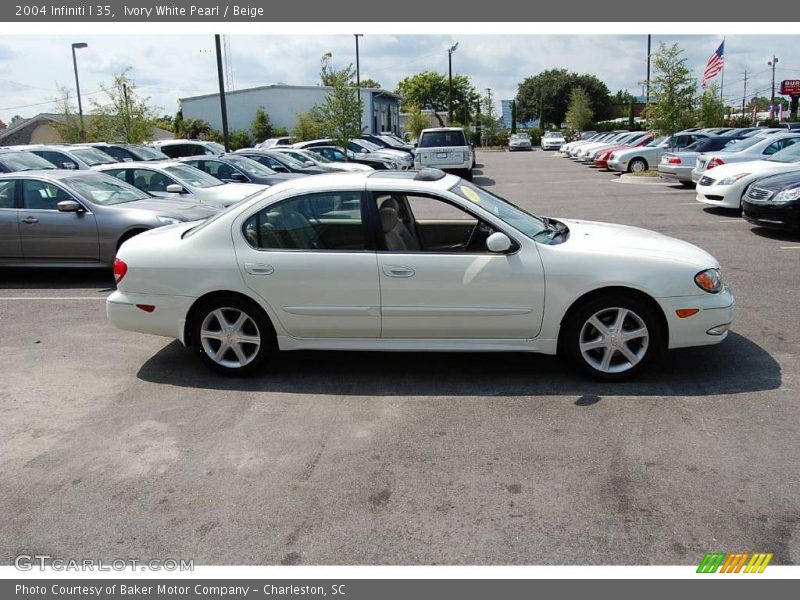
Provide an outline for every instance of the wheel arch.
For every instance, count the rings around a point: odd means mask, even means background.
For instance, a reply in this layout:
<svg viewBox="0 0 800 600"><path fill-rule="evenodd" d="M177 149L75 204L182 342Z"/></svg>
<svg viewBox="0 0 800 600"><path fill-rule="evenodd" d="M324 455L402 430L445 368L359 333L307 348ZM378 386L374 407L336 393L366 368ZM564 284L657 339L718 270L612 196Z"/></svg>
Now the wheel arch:
<svg viewBox="0 0 800 600"><path fill-rule="evenodd" d="M632 172L631 168L631 164L637 160L641 160L645 165L647 170L648 169L650 168L650 162L644 156L640 155L636 155L628 161L628 172Z"/></svg>
<svg viewBox="0 0 800 600"><path fill-rule="evenodd" d="M116 246L117 251L124 242L139 234L143 233L150 230L152 228L141 225L136 225L131 227L120 233L117 239Z"/></svg>
<svg viewBox="0 0 800 600"><path fill-rule="evenodd" d="M665 314L662 308L655 298L643 291L632 287L622 286L608 286L597 288L587 292L575 299L562 316L559 327L558 344L559 352L564 339L561 333L565 330L565 325L580 307L587 303L603 296L619 294L636 297L646 302L655 312L659 319L664 335L664 343L667 348L669 344L669 325Z"/></svg>
<svg viewBox="0 0 800 600"><path fill-rule="evenodd" d="M234 297L245 301L251 304L260 312L272 329L274 335L276 332L275 324L269 313L257 299L240 291L228 290L215 290L204 294L195 299L186 314L183 330L183 342L186 347L190 347L192 344L191 332L193 320L198 309L204 303L214 299L225 297Z"/></svg>

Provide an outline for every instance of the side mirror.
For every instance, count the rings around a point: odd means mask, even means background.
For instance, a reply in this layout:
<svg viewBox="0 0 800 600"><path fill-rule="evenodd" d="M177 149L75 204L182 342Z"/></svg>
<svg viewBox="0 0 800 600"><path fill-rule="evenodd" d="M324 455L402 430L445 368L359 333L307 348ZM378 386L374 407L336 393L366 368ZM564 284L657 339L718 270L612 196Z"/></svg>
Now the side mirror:
<svg viewBox="0 0 800 600"><path fill-rule="evenodd" d="M234 182L246 182L249 180L243 174L237 171L236 171L231 174L230 180Z"/></svg>
<svg viewBox="0 0 800 600"><path fill-rule="evenodd" d="M501 232L495 232L486 239L486 245L488 250L493 253L505 253L511 248L512 244L510 238L505 234Z"/></svg>
<svg viewBox="0 0 800 600"><path fill-rule="evenodd" d="M315 164L313 161L309 160L306 160L304 164L309 167L315 166Z"/></svg>
<svg viewBox="0 0 800 600"><path fill-rule="evenodd" d="M80 204L76 201L72 200L66 200L57 203L57 210L60 212L73 213L82 212L82 208Z"/></svg>
<svg viewBox="0 0 800 600"><path fill-rule="evenodd" d="M177 184L170 184L166 186L166 192L171 193L178 193L176 194L184 193L184 189L181 185Z"/></svg>
<svg viewBox="0 0 800 600"><path fill-rule="evenodd" d="M62 168L70 170L74 170L78 169L78 165L75 163L70 161L66 161L62 163Z"/></svg>

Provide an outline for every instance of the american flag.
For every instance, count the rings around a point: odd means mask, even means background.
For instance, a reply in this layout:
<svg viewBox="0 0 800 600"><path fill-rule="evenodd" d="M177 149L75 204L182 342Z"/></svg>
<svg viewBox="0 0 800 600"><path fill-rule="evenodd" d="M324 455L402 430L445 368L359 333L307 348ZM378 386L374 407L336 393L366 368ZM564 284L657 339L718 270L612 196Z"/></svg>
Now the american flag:
<svg viewBox="0 0 800 600"><path fill-rule="evenodd" d="M723 41L713 55L709 59L703 75L702 86L705 90L707 86L707 81L713 78L723 70L724 66L724 39Z"/></svg>

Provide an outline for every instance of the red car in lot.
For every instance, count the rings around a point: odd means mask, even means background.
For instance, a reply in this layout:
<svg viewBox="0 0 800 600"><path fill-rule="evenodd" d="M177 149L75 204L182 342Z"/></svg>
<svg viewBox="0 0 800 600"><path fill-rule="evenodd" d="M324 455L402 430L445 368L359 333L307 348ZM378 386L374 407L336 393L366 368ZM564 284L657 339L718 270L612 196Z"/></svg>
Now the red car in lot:
<svg viewBox="0 0 800 600"><path fill-rule="evenodd" d="M653 140L653 136L648 134L636 140L636 142L632 144L626 144L608 148L596 155L594 162L594 166L603 169L608 169L608 160L612 153L619 150L631 147L639 147L648 144Z"/></svg>

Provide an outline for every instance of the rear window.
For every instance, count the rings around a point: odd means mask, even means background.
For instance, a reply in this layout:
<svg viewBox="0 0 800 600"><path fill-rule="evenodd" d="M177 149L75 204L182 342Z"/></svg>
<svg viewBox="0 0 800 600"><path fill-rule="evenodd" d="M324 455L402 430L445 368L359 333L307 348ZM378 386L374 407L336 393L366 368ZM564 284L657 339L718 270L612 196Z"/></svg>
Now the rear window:
<svg viewBox="0 0 800 600"><path fill-rule="evenodd" d="M463 147L468 146L463 130L453 130L451 131L436 131L424 132L421 137L419 144L420 148L443 147Z"/></svg>

